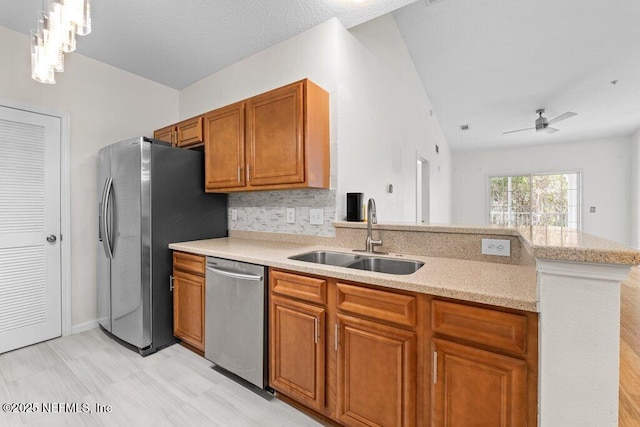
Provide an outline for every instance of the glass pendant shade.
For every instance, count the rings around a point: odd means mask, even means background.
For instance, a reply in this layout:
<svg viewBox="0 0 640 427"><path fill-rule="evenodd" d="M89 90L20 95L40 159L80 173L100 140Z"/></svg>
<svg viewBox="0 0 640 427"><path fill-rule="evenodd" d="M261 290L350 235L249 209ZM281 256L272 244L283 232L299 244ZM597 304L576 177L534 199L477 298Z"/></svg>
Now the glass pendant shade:
<svg viewBox="0 0 640 427"><path fill-rule="evenodd" d="M76 49L76 35L85 35L90 33L91 29L90 4L89 0L48 0L46 10L38 12L38 30L32 30L31 41L32 76L37 81L45 83L55 83L54 72L64 72L64 53L70 53Z"/></svg>
<svg viewBox="0 0 640 427"><path fill-rule="evenodd" d="M63 0L63 3L67 12L69 22L75 25L75 29L74 30L76 34L81 36L88 35L91 31L91 26L90 5L89 0Z"/></svg>
<svg viewBox="0 0 640 427"><path fill-rule="evenodd" d="M76 33L72 30L70 29L66 29L63 34L62 49L63 52L68 53L75 51L76 47L76 36L75 38Z"/></svg>
<svg viewBox="0 0 640 427"><path fill-rule="evenodd" d="M41 83L50 84L54 84L55 80L53 67L50 66L45 59L45 50L42 38L37 30L31 30L31 75L33 79Z"/></svg>

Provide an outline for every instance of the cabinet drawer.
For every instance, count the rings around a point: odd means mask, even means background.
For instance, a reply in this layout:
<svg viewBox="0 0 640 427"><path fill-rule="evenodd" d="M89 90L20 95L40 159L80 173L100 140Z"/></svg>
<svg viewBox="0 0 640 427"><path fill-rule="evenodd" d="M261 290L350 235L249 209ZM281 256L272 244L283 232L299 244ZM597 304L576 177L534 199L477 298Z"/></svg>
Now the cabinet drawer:
<svg viewBox="0 0 640 427"><path fill-rule="evenodd" d="M326 304L326 290L327 284L326 280L306 276L278 271L271 271L271 278L270 280L273 292L299 299L320 304Z"/></svg>
<svg viewBox="0 0 640 427"><path fill-rule="evenodd" d="M339 310L401 325L414 327L416 324L416 297L408 295L387 291L372 289L365 287L341 283L337 283L337 306Z"/></svg>
<svg viewBox="0 0 640 427"><path fill-rule="evenodd" d="M432 329L434 333L482 344L495 348L517 353L525 354L527 350L527 320L526 316L442 301L433 300L432 305Z"/></svg>
<svg viewBox="0 0 640 427"><path fill-rule="evenodd" d="M181 252L173 252L173 268L176 270L180 270L203 276L205 275L205 269L206 261L204 256L192 254Z"/></svg>
<svg viewBox="0 0 640 427"><path fill-rule="evenodd" d="M176 142L178 147L186 147L202 143L203 141L203 116L199 116L182 122L177 125L177 140Z"/></svg>

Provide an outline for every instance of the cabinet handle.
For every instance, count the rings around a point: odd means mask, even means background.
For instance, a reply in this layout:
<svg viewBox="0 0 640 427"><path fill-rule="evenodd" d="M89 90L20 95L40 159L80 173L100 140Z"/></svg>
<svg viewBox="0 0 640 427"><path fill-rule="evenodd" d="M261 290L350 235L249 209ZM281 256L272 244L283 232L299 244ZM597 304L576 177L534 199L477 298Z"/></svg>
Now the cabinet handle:
<svg viewBox="0 0 640 427"><path fill-rule="evenodd" d="M248 165L246 169L246 179L248 183L250 180L250 165Z"/></svg>
<svg viewBox="0 0 640 427"><path fill-rule="evenodd" d="M317 344L319 339L318 333L319 331L318 322L318 318L314 318L314 344Z"/></svg>
<svg viewBox="0 0 640 427"><path fill-rule="evenodd" d="M174 276L172 275L170 275L170 291L173 291L174 287Z"/></svg>
<svg viewBox="0 0 640 427"><path fill-rule="evenodd" d="M438 356L437 351L434 351L433 354L433 384L437 384L438 361Z"/></svg>
<svg viewBox="0 0 640 427"><path fill-rule="evenodd" d="M339 327L338 323L335 323L334 328L334 347L337 352L339 342L338 344L339 339L338 337L339 331Z"/></svg>
<svg viewBox="0 0 640 427"><path fill-rule="evenodd" d="M241 168L242 167L238 166L237 175L237 181L240 182L241 182Z"/></svg>

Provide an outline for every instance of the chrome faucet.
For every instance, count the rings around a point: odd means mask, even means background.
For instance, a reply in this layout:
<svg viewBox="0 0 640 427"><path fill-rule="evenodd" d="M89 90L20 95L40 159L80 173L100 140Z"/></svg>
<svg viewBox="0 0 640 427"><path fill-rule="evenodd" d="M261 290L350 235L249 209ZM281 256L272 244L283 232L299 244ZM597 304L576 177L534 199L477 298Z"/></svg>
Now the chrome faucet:
<svg viewBox="0 0 640 427"><path fill-rule="evenodd" d="M364 250L354 250L360 252L374 253L387 254L384 252L377 252L373 249L377 246L381 246L383 243L382 239L378 240L374 240L372 237L372 225L377 223L377 216L375 200L371 197L368 201L367 212L367 236Z"/></svg>

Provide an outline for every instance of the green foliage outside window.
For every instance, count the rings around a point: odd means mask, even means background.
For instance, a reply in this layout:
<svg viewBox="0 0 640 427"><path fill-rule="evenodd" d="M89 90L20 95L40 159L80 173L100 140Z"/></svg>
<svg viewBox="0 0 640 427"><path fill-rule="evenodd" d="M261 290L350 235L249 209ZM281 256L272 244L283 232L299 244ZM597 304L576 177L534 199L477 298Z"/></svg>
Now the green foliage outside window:
<svg viewBox="0 0 640 427"><path fill-rule="evenodd" d="M569 174L550 174L490 177L490 196L491 200L490 223L494 224L516 226L537 225L558 226L578 229L578 173Z"/></svg>

